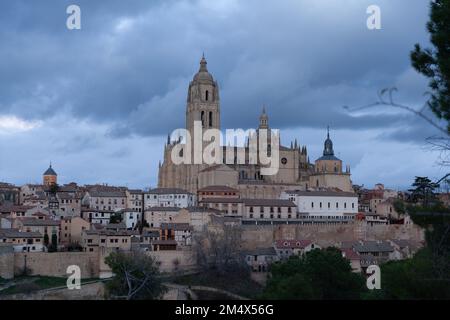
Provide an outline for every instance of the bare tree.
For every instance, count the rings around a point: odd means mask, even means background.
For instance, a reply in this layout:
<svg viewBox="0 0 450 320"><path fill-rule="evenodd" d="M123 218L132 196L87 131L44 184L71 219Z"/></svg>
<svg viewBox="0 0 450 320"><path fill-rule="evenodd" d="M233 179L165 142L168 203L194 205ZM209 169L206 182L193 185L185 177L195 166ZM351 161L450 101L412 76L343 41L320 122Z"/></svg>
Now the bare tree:
<svg viewBox="0 0 450 320"><path fill-rule="evenodd" d="M134 252L126 253L118 251L110 254L105 260L106 264L111 267L114 277L107 285L110 293L116 297L128 300L139 299L156 299L160 297L164 290L159 277L159 269L154 259L150 256L148 256L141 252Z"/></svg>
<svg viewBox="0 0 450 320"><path fill-rule="evenodd" d="M240 226L224 225L219 228L207 228L194 236L193 248L196 256L198 266L206 271L212 270L222 274L226 273L227 271L240 269L245 266L240 249L241 245L241 230Z"/></svg>
<svg viewBox="0 0 450 320"><path fill-rule="evenodd" d="M351 108L347 106L342 107L350 112L355 112L367 109L369 109L381 106L386 106L395 108L406 111L419 117L428 123L437 130L439 134L427 137L426 140L432 150L440 152L439 163L443 166L450 166L450 134L446 127L437 122L434 117L428 116L425 111L428 110L428 102L426 103L419 109L406 105L398 103L394 100L393 93L399 90L395 87L390 88L384 88L377 93L378 99L373 103L367 105ZM428 91L425 95L431 95ZM447 178L448 174L443 178Z"/></svg>

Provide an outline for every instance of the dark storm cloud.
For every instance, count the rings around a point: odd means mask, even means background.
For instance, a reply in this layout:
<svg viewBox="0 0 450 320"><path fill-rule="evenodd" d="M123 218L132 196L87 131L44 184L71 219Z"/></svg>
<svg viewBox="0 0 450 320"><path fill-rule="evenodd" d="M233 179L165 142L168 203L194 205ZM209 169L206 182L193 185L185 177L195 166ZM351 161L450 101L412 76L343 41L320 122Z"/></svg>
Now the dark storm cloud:
<svg viewBox="0 0 450 320"><path fill-rule="evenodd" d="M382 10L382 31L369 31L366 27L366 8L375 1L347 1L335 3L328 1L135 1L3 1L0 16L0 113L14 114L27 119L45 119L59 113L69 114L76 118L109 125L112 138L135 134L148 136L165 134L184 125L186 95L188 83L198 68L198 62L202 51L206 52L209 70L219 82L221 90L222 127L255 127L263 104L267 105L271 126L279 128L309 127L322 128L329 124L336 128L361 130L375 128L402 127L399 132L423 132L424 124L395 114L366 114L356 118L343 109L343 105L358 106L373 102L379 89L395 85L399 87L398 99L416 106L423 103L422 92L426 90L426 82L410 70L409 53L415 42L426 43L427 1L376 1ZM65 7L74 3L80 5L82 12L82 31L68 31L65 27ZM395 134L379 136L387 139L398 139Z"/></svg>

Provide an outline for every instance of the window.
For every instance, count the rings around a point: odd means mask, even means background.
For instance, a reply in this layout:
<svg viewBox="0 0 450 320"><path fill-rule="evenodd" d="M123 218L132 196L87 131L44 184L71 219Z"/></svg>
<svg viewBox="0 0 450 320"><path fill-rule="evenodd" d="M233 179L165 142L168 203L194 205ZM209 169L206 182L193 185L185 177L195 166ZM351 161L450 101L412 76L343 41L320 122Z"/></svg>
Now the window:
<svg viewBox="0 0 450 320"><path fill-rule="evenodd" d="M330 203L331 202L328 202L328 206L329 210L331 206Z"/></svg>
<svg viewBox="0 0 450 320"><path fill-rule="evenodd" d="M260 209L260 213L264 213L264 207L261 206Z"/></svg>
<svg viewBox="0 0 450 320"><path fill-rule="evenodd" d="M210 91L206 90L205 95L205 101L208 101L209 99L209 92Z"/></svg>
<svg viewBox="0 0 450 320"><path fill-rule="evenodd" d="M338 206L338 202L336 202L336 208L340 207Z"/></svg>
<svg viewBox="0 0 450 320"><path fill-rule="evenodd" d="M213 116L212 112L209 112L209 127L212 127L213 125Z"/></svg>

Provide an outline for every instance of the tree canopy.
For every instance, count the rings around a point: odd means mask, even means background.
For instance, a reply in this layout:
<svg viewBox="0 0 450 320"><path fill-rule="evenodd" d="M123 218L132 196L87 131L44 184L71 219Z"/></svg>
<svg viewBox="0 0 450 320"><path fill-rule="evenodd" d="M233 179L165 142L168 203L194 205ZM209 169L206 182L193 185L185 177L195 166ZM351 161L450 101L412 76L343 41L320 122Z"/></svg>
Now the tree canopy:
<svg viewBox="0 0 450 320"><path fill-rule="evenodd" d="M272 265L271 270L271 276L268 280L267 285L262 297L268 299L322 299L326 300L339 299L359 299L366 290L364 278L359 274L352 272L350 264L348 260L344 258L339 250L335 248L329 248L321 250L317 248L301 257L294 257L284 262Z"/></svg>

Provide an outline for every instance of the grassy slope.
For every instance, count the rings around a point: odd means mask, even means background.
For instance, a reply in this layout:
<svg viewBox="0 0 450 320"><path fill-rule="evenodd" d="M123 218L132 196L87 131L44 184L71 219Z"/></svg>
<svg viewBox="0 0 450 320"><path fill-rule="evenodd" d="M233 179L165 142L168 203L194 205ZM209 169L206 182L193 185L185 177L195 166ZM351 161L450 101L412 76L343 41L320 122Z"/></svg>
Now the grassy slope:
<svg viewBox="0 0 450 320"><path fill-rule="evenodd" d="M28 276L26 277L17 277L13 280L16 284L4 290L0 291L0 295L7 295L21 293L28 293L41 290L59 287L66 286L67 278L63 277L58 277L36 276ZM96 279L84 279L80 282L84 283Z"/></svg>

